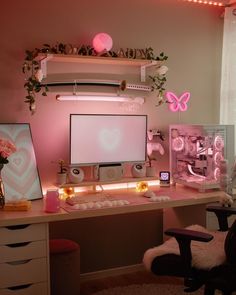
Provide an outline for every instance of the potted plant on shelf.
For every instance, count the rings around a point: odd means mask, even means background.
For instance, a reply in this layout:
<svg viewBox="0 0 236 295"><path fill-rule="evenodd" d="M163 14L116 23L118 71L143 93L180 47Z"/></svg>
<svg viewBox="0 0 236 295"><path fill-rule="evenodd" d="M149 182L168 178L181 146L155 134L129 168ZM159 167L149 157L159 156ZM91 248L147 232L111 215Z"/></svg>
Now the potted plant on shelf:
<svg viewBox="0 0 236 295"><path fill-rule="evenodd" d="M151 87L151 91L153 91L156 93L157 97L157 102L156 106L159 106L163 104L164 103L168 103L168 102L164 95L165 87L165 85L167 81L166 74L167 74L168 68L166 65L160 64L156 66L155 69L154 73L151 75L149 75L149 77L152 83ZM152 60L165 61L169 58L163 53L165 52L161 52L159 56L155 57L154 58L153 49L149 47L150 57Z"/></svg>
<svg viewBox="0 0 236 295"><path fill-rule="evenodd" d="M57 173L57 183L61 185L66 183L67 181L67 170L65 162L63 159L59 159L58 162L59 167L59 171Z"/></svg>

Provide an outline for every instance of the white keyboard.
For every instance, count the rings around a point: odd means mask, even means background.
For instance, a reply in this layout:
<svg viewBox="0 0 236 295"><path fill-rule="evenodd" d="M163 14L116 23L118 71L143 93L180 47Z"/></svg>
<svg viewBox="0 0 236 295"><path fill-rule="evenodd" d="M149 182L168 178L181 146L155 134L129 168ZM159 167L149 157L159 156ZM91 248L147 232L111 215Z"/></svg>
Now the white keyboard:
<svg viewBox="0 0 236 295"><path fill-rule="evenodd" d="M107 200L103 201L87 202L73 205L73 208L76 209L83 209L81 210L90 209L97 209L107 207L116 207L121 206L128 205L130 202L126 200Z"/></svg>
<svg viewBox="0 0 236 295"><path fill-rule="evenodd" d="M150 201L155 202L160 202L170 200L170 197L168 196L151 196L153 197L149 198Z"/></svg>
<svg viewBox="0 0 236 295"><path fill-rule="evenodd" d="M85 196L77 196L70 198L67 199L66 202L68 204L74 209L79 209L83 210L88 209L97 209L107 207L113 207L124 206L130 204L130 202L124 199L110 199L109 195L102 194L98 193L94 194L89 194Z"/></svg>

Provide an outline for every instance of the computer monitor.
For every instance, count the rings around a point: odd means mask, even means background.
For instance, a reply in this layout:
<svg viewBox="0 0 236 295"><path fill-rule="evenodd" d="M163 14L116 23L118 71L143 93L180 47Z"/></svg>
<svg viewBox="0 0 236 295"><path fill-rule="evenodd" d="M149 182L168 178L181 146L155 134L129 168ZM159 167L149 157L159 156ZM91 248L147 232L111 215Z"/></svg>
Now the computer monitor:
<svg viewBox="0 0 236 295"><path fill-rule="evenodd" d="M93 114L70 114L70 164L83 166L92 165L123 163L146 162L147 124L147 115L127 115Z"/></svg>

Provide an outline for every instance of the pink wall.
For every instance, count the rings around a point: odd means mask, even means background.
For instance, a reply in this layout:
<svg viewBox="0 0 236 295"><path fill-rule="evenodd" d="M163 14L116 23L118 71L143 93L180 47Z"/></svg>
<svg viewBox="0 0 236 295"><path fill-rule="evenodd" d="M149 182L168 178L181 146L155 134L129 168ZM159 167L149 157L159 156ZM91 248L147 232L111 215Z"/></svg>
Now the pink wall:
<svg viewBox="0 0 236 295"><path fill-rule="evenodd" d="M119 103L69 102L56 102L54 94L50 94L46 97L37 96L37 111L35 115L31 116L24 101L25 92L23 88L24 76L21 71L25 50L40 47L45 43L54 44L58 41L77 45L84 44L91 44L93 36L97 33L104 31L112 36L114 44L114 49L125 48L143 48L151 46L157 54L163 51L170 57L167 63L169 68L168 79L168 89L173 91L180 95L183 91L191 91L191 97L188 112L179 114L169 113L167 106L155 108L155 97L151 95L141 109L136 112L149 115L149 128L159 128L166 132L170 123L216 123L218 119L218 110L222 31L223 21L219 17L221 8L204 7L174 0L120 1L112 2L105 0L91 2L74 0L64 1L50 1L42 0L38 2L26 0L20 1L8 0L1 3L0 29L1 33L0 60L0 94L1 108L0 122L29 122L31 126L40 175L44 188L53 185L55 181L56 167L52 162L61 158L68 159L68 125L70 113L130 113L119 107ZM157 162L158 168L163 167L168 168L168 154ZM166 142L165 148L169 149Z"/></svg>

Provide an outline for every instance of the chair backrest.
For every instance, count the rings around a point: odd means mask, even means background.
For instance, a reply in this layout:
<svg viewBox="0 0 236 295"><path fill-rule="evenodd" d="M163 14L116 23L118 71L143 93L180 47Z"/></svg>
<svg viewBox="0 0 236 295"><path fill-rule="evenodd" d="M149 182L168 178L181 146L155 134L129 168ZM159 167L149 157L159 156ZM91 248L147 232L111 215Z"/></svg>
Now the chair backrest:
<svg viewBox="0 0 236 295"><path fill-rule="evenodd" d="M228 232L226 236L224 247L226 256L227 258L227 262L231 264L235 264L236 266L236 219L228 231Z"/></svg>

